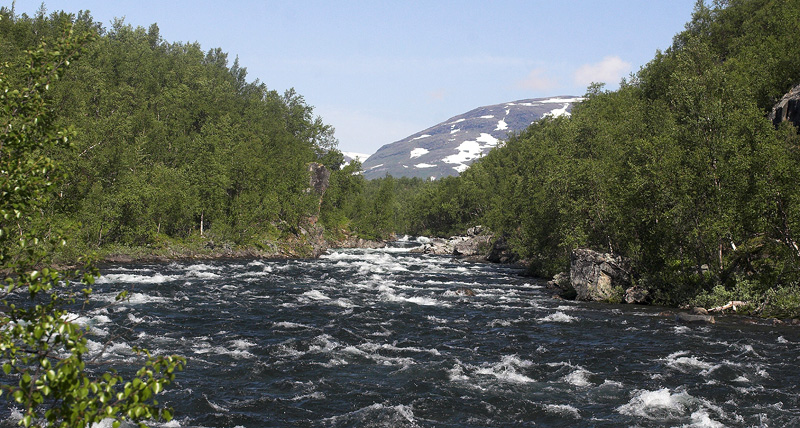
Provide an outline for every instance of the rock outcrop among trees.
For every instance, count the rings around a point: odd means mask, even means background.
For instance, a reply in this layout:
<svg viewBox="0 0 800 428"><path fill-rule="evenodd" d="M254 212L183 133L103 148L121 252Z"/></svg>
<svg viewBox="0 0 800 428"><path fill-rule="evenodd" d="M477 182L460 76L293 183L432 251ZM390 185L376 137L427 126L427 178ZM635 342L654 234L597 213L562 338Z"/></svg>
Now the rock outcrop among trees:
<svg viewBox="0 0 800 428"><path fill-rule="evenodd" d="M624 257L608 253L601 253L587 249L577 249L572 252L570 263L570 282L572 287L576 292L577 300L602 301L622 301L623 291L631 285L631 266L630 261Z"/></svg>
<svg viewBox="0 0 800 428"><path fill-rule="evenodd" d="M786 94L783 97L773 108L769 117L775 126L779 126L783 122L788 122L796 127L800 127L800 85L797 85Z"/></svg>

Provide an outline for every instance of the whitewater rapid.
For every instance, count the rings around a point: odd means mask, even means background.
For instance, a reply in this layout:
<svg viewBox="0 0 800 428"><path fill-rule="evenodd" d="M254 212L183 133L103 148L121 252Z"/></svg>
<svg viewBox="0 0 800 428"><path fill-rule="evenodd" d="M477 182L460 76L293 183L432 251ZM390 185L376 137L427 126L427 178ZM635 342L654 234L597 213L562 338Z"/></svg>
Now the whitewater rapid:
<svg viewBox="0 0 800 428"><path fill-rule="evenodd" d="M792 327L769 327L724 320L716 325L683 325L659 314L660 308L603 305L554 300L537 280L512 267L467 263L447 257L410 254L405 246L378 250L334 250L316 260L233 260L112 265L104 267L93 297L96 306L86 312L75 310L74 320L89 329L91 352L108 366L130 371L137 360L133 347L148 347L152 353L177 353L188 357L188 367L159 401L175 408L175 418L167 427L376 426L484 427L561 426L778 427L800 425L799 331ZM9 407L3 424L12 426L19 411ZM122 289L129 290L129 300L112 304ZM473 289L475 296L465 296L459 289Z"/></svg>

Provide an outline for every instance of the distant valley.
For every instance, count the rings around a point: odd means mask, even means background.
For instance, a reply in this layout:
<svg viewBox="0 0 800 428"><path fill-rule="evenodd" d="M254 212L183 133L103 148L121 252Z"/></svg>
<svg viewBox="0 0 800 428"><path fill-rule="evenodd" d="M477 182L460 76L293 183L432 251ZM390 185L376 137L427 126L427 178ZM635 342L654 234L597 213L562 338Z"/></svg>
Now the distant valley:
<svg viewBox="0 0 800 428"><path fill-rule="evenodd" d="M441 123L419 132L399 141L385 145L364 161L362 157L364 176L369 179L380 178L388 174L394 177L416 177L437 179L442 177L457 175L467 169L469 165L506 139L510 133L524 130L532 123L546 116L556 116L569 115L575 102L579 102L582 98L571 96L560 96L548 98L528 99L481 107L451 118Z"/></svg>

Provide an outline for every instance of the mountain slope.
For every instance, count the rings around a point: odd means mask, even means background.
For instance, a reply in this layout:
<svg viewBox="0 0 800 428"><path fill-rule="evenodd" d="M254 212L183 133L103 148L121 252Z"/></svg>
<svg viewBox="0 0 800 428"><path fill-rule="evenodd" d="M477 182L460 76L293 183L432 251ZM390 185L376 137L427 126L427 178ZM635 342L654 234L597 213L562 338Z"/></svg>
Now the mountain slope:
<svg viewBox="0 0 800 428"><path fill-rule="evenodd" d="M551 98L528 99L477 108L396 142L385 145L363 163L364 176L369 179L379 178L388 174L395 177L407 177L440 178L446 176L457 175L462 172L475 160L481 157L506 138L509 133L523 130L533 122L547 115L557 116L570 114L573 103L580 101L580 97L560 96Z"/></svg>

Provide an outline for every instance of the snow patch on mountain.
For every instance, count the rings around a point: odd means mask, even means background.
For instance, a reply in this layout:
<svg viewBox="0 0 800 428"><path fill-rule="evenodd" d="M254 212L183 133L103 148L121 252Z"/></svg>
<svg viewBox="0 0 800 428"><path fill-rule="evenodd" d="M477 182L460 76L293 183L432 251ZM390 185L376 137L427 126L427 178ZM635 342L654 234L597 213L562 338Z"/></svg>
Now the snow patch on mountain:
<svg viewBox="0 0 800 428"><path fill-rule="evenodd" d="M568 103L564 103L563 107L554 109L549 112L544 114L543 117L548 117L546 116L552 117L567 116L567 117L571 115L567 110L570 106L572 104Z"/></svg>
<svg viewBox="0 0 800 428"><path fill-rule="evenodd" d="M487 133L481 133L479 137L476 140L476 141L485 143L487 145L482 147L483 148L492 147L497 145L499 141L498 139Z"/></svg>
<svg viewBox="0 0 800 428"><path fill-rule="evenodd" d="M418 158L430 152L427 149L423 148L416 148L410 151L410 158Z"/></svg>
<svg viewBox="0 0 800 428"><path fill-rule="evenodd" d="M345 163L349 163L354 160L358 160L359 162L363 163L371 156L368 154L366 154L354 152L344 152L344 151L340 153L342 153L345 159Z"/></svg>

